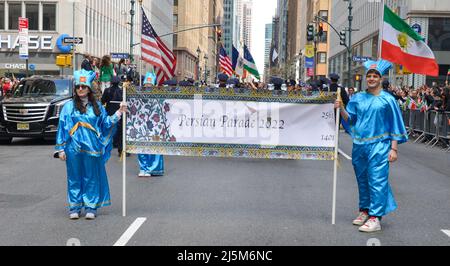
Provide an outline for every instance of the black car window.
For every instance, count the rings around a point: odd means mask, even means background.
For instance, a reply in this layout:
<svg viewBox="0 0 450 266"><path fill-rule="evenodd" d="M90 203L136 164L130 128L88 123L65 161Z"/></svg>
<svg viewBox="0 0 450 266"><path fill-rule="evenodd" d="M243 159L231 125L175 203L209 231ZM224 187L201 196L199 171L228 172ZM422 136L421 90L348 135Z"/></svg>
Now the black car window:
<svg viewBox="0 0 450 266"><path fill-rule="evenodd" d="M14 89L13 97L32 97L53 96L70 96L70 84L71 84L70 80L57 80L35 79L30 80L25 80L20 82L18 86Z"/></svg>

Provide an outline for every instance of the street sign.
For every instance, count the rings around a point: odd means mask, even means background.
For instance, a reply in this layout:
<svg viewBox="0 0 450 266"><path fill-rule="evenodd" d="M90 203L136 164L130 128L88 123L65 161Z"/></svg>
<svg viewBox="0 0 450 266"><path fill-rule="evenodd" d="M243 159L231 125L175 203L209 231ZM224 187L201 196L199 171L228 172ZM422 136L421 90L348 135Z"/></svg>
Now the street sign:
<svg viewBox="0 0 450 266"><path fill-rule="evenodd" d="M36 68L35 64L29 64L29 69L34 71Z"/></svg>
<svg viewBox="0 0 450 266"><path fill-rule="evenodd" d="M365 62L373 59L371 57L357 56L353 56L353 61L356 62Z"/></svg>
<svg viewBox="0 0 450 266"><path fill-rule="evenodd" d="M114 59L127 59L129 58L129 54L127 53L111 53L111 58Z"/></svg>
<svg viewBox="0 0 450 266"><path fill-rule="evenodd" d="M19 26L19 58L27 60L29 58L28 49L28 18L20 17L18 22Z"/></svg>
<svg viewBox="0 0 450 266"><path fill-rule="evenodd" d="M81 37L64 37L63 42L65 44L82 44L83 42L83 38Z"/></svg>

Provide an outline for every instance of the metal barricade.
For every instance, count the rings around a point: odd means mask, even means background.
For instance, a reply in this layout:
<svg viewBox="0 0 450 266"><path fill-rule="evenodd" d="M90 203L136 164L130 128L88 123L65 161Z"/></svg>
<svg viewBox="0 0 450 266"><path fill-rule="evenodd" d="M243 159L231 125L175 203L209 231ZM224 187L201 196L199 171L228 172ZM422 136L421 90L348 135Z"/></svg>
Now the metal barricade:
<svg viewBox="0 0 450 266"><path fill-rule="evenodd" d="M410 123L409 125L410 119L410 110L403 110L402 113L402 115L405 127L406 127L407 131L410 129Z"/></svg>
<svg viewBox="0 0 450 266"><path fill-rule="evenodd" d="M413 142L419 142L419 143L428 138L426 137L433 136L435 135L432 133L431 132L431 127L430 118L431 112L429 111L423 111L425 112L421 112L421 115L422 121L418 121L422 124L422 134Z"/></svg>
<svg viewBox="0 0 450 266"><path fill-rule="evenodd" d="M430 121L432 124L431 128L435 130L431 130L434 135L433 139L431 139L428 143L427 141L427 145L431 145L431 148L435 146L440 142L446 146L448 147L448 143L444 141L447 139L448 141L448 129L446 117L446 113L442 111L432 111L432 114L430 118Z"/></svg>
<svg viewBox="0 0 450 266"><path fill-rule="evenodd" d="M439 125L440 126L439 133L439 137L442 141L442 142L446 147L448 152L449 150L450 152L450 112L443 112L439 114L441 117Z"/></svg>

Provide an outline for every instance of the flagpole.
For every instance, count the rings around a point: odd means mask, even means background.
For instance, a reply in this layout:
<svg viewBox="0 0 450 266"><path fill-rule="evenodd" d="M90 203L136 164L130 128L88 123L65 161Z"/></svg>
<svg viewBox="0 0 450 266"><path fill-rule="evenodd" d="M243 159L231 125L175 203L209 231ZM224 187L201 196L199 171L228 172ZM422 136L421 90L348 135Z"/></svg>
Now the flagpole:
<svg viewBox="0 0 450 266"><path fill-rule="evenodd" d="M381 3L381 17L379 25L379 29L378 44L378 60L381 59L382 42L383 34L384 16L384 0L382 0Z"/></svg>
<svg viewBox="0 0 450 266"><path fill-rule="evenodd" d="M122 199L123 197L122 204L122 214L124 218L126 215L126 112L123 112L122 117L122 152L121 156L122 158L122 183L123 187L122 192ZM129 86L123 86L123 101L126 102L126 91L128 87Z"/></svg>
<svg viewBox="0 0 450 266"><path fill-rule="evenodd" d="M340 108L337 108L336 113L336 120L334 146L335 146L334 155L334 161L333 178L332 199L332 225L335 225L336 209L336 196L337 178L338 156L338 148L340 117ZM341 90L340 86L339 88L338 86L337 95L337 99L341 101L342 103L342 100L340 96Z"/></svg>
<svg viewBox="0 0 450 266"><path fill-rule="evenodd" d="M142 47L141 47L139 55L140 55L139 58L140 65L139 68L139 86L141 90L142 88L142 77L141 79L142 71L142 63L143 65L142 58ZM140 33L141 41L142 39L142 22L143 24L142 15L142 0L140 0L139 3L140 7L139 11L140 27L141 28Z"/></svg>

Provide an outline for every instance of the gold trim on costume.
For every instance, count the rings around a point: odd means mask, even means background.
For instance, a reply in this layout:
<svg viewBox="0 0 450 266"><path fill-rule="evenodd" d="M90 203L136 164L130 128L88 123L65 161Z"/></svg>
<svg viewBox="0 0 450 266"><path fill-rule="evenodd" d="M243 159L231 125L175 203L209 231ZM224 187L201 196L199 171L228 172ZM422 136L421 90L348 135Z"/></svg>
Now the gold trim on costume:
<svg viewBox="0 0 450 266"><path fill-rule="evenodd" d="M98 137L99 135L99 134L96 130L91 124L84 122L77 122L72 128L69 132L70 136L74 136L72 135L77 131L80 126L83 127L87 128L95 132Z"/></svg>
<svg viewBox="0 0 450 266"><path fill-rule="evenodd" d="M406 136L406 134L392 134L388 132L385 133L377 136L376 136L368 138L355 138L355 140L360 141L369 141L387 136L389 135L393 137L399 137Z"/></svg>

